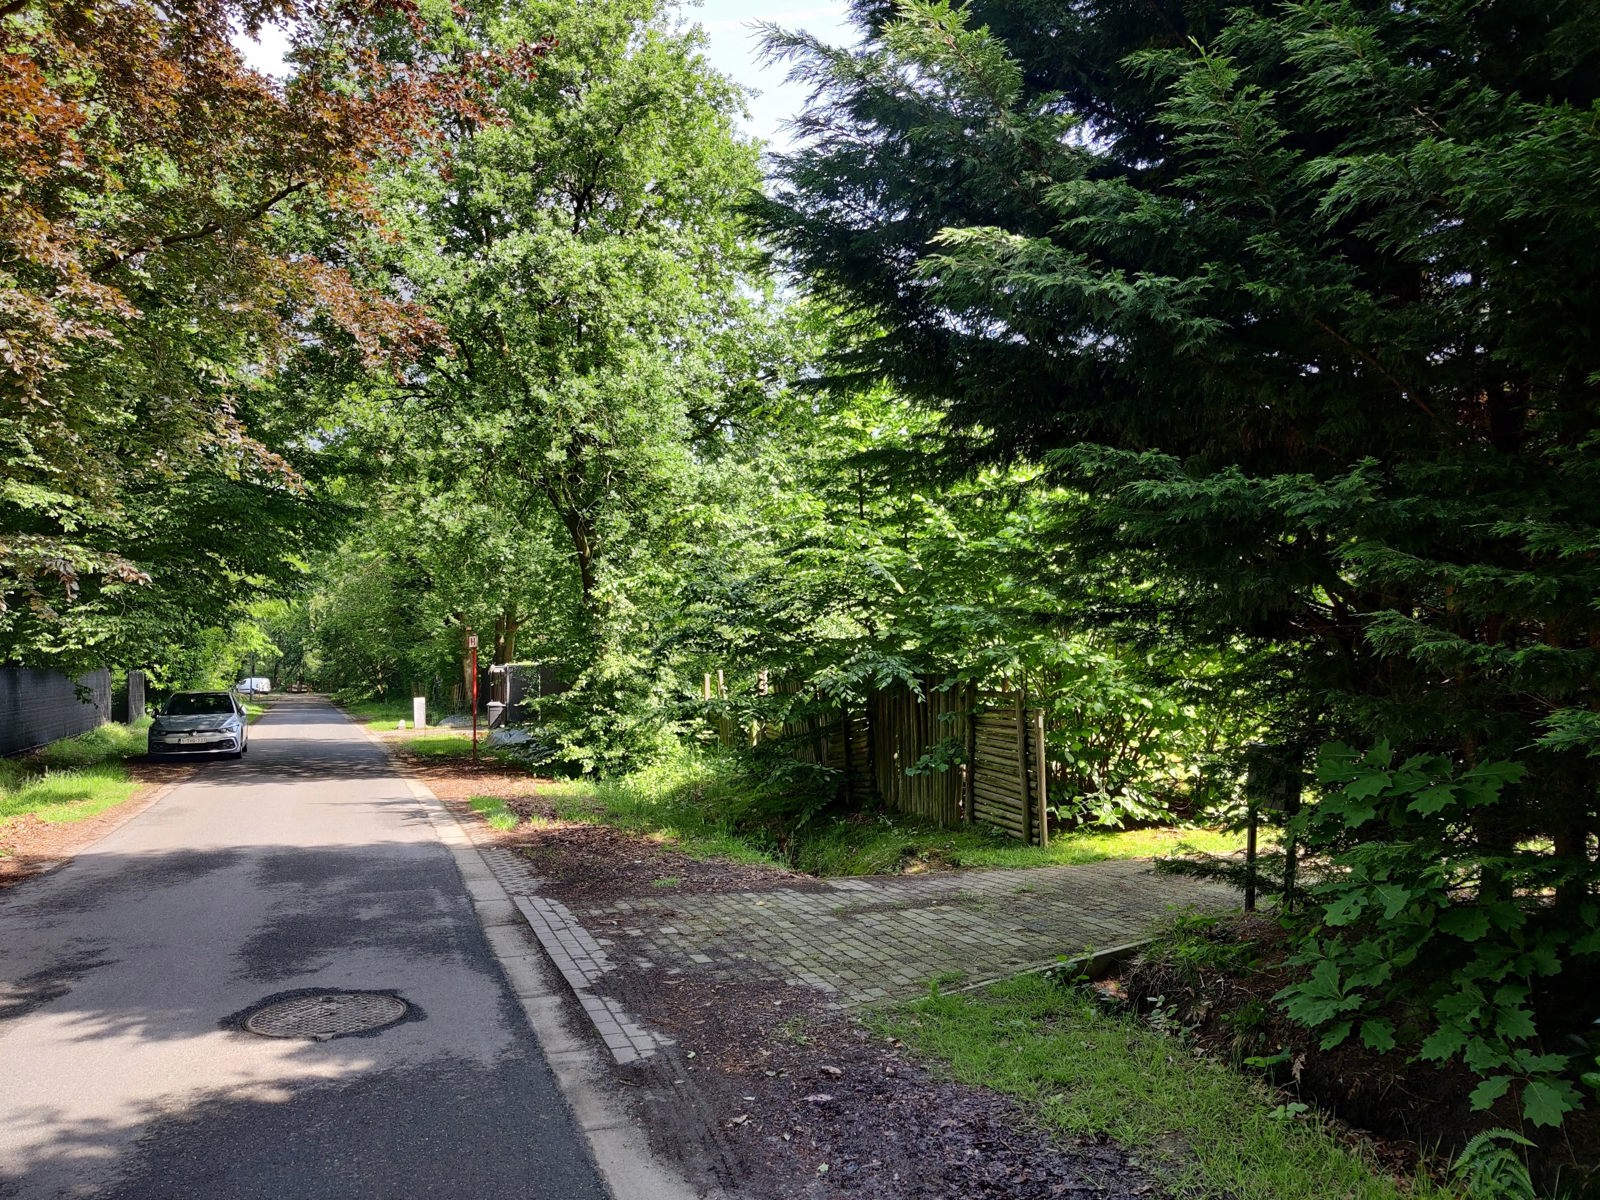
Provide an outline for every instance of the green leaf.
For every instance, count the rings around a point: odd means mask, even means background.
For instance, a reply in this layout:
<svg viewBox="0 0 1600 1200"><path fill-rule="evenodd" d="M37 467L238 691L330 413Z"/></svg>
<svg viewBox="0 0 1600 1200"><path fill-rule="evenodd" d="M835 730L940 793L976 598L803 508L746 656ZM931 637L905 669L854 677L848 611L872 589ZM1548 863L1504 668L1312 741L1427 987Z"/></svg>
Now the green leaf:
<svg viewBox="0 0 1600 1200"><path fill-rule="evenodd" d="M1373 819L1377 813L1373 805L1347 805L1342 808L1342 813L1347 828L1354 829Z"/></svg>
<svg viewBox="0 0 1600 1200"><path fill-rule="evenodd" d="M1570 1056L1559 1054L1539 1054L1523 1049L1516 1052L1513 1057L1516 1067L1525 1075L1539 1075L1558 1074L1564 1072L1570 1063Z"/></svg>
<svg viewBox="0 0 1600 1200"><path fill-rule="evenodd" d="M1521 1008L1507 1008L1499 1010L1496 1018L1495 1029L1502 1036L1512 1041L1529 1039L1535 1036L1536 1031L1532 1015L1528 1010Z"/></svg>
<svg viewBox="0 0 1600 1200"><path fill-rule="evenodd" d="M1445 1018L1462 1018L1475 1019L1485 1004L1485 997L1481 988L1474 984L1467 983L1451 994L1440 997L1434 1006L1436 1013Z"/></svg>
<svg viewBox="0 0 1600 1200"><path fill-rule="evenodd" d="M1357 919L1366 908L1367 898L1363 892L1351 890L1325 906L1324 922L1331 926L1348 925Z"/></svg>
<svg viewBox="0 0 1600 1200"><path fill-rule="evenodd" d="M1477 1074L1486 1075L1491 1071L1505 1069L1513 1065L1511 1056L1507 1054L1500 1043L1481 1036L1468 1037L1462 1058L1466 1065Z"/></svg>
<svg viewBox="0 0 1600 1200"><path fill-rule="evenodd" d="M1471 942L1481 939L1488 931L1490 924L1488 914L1477 908L1455 907L1444 911L1438 918L1438 927L1444 932Z"/></svg>
<svg viewBox="0 0 1600 1200"><path fill-rule="evenodd" d="M1413 890L1393 884L1375 888L1376 899L1385 907L1383 915L1386 920L1391 920L1399 914L1416 894Z"/></svg>
<svg viewBox="0 0 1600 1200"><path fill-rule="evenodd" d="M1367 799L1382 795L1390 785L1390 776L1386 773L1373 773L1356 778L1346 785L1342 792L1346 799Z"/></svg>
<svg viewBox="0 0 1600 1200"><path fill-rule="evenodd" d="M1424 1040L1419 1050L1419 1057L1429 1061L1443 1061L1459 1053L1467 1043L1467 1032L1457 1025L1443 1025Z"/></svg>
<svg viewBox="0 0 1600 1200"><path fill-rule="evenodd" d="M1349 1021L1344 1021L1331 1026L1324 1034L1320 1041L1319 1046L1321 1050L1328 1051L1338 1046L1348 1038L1351 1032L1353 1023Z"/></svg>
<svg viewBox="0 0 1600 1200"><path fill-rule="evenodd" d="M1359 1005L1361 997L1347 995L1342 982L1338 965L1325 959L1313 968L1310 978L1301 983L1284 989L1276 995L1292 1019L1314 1028Z"/></svg>
<svg viewBox="0 0 1600 1200"><path fill-rule="evenodd" d="M1523 1113L1535 1126L1556 1127L1561 1124L1564 1116L1579 1106L1580 1098L1576 1090L1568 1081L1557 1078L1545 1077L1530 1082L1523 1094Z"/></svg>
<svg viewBox="0 0 1600 1200"><path fill-rule="evenodd" d="M1422 790L1407 807L1408 811L1424 815L1430 815L1438 812L1449 806L1455 799L1455 789L1452 785L1440 784Z"/></svg>
<svg viewBox="0 0 1600 1200"><path fill-rule="evenodd" d="M1348 745L1338 742L1331 742L1320 747L1317 763L1317 775L1319 782L1327 784L1342 783L1353 777L1356 773L1357 753Z"/></svg>
<svg viewBox="0 0 1600 1200"><path fill-rule="evenodd" d="M1395 1046L1394 1029L1392 1022L1384 1019L1370 1019L1362 1022L1361 1035L1363 1043L1369 1048L1381 1053L1392 1050Z"/></svg>
<svg viewBox="0 0 1600 1200"><path fill-rule="evenodd" d="M1472 1091L1469 1098L1472 1110L1481 1111L1489 1108L1499 1099L1505 1095L1513 1081L1513 1076L1501 1075L1482 1080Z"/></svg>

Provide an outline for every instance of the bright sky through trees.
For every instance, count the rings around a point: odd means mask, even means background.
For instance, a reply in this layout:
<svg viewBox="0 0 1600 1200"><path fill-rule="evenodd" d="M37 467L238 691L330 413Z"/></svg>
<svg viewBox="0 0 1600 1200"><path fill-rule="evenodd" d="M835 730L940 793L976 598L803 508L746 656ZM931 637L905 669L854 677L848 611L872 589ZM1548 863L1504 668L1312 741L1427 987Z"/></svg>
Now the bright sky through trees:
<svg viewBox="0 0 1600 1200"><path fill-rule="evenodd" d="M786 148L789 140L783 125L804 106L805 88L786 81L787 66L763 62L757 24L770 23L787 29L808 31L833 44L853 44L858 36L848 25L844 0L807 4L802 0L786 6L767 5L751 0L709 0L684 6L684 18L705 28L709 43L707 56L716 69L756 93L749 99L750 115L745 129L777 150ZM275 74L281 73L286 42L280 30L268 26L259 43L240 37L239 44L251 66Z"/></svg>

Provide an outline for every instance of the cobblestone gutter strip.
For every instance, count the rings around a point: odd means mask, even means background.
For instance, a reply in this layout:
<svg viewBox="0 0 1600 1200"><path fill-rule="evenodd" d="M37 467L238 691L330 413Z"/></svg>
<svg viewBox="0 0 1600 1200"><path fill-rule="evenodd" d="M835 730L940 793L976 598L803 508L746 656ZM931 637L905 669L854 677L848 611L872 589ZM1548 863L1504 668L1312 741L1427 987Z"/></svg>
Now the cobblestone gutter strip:
<svg viewBox="0 0 1600 1200"><path fill-rule="evenodd" d="M540 897L518 896L514 901L553 964L561 973L618 1064L629 1064L653 1055L672 1040L642 1028L616 1001L596 994L592 988L611 967L604 950L562 903Z"/></svg>
<svg viewBox="0 0 1600 1200"><path fill-rule="evenodd" d="M573 1035L569 1023L564 981L556 979L517 902L539 887L512 855L493 847L477 847L468 826L459 821L431 790L391 754L393 766L454 858L486 936L595 1161L603 1181L614 1200L706 1200L708 1192L694 1187L652 1152L644 1128L617 1105L606 1087L607 1067L591 1043ZM358 725L375 744L391 749L381 739Z"/></svg>

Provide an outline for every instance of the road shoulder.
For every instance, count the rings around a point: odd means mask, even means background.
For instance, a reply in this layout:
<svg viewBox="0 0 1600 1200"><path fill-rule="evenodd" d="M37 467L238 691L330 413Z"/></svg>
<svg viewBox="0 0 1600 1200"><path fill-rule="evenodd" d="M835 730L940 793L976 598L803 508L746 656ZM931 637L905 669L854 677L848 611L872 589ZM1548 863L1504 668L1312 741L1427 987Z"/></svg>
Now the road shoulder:
<svg viewBox="0 0 1600 1200"><path fill-rule="evenodd" d="M60 869L74 858L157 804L191 777L193 771L185 765L129 763L129 771L142 783L138 791L128 799L93 816L76 821L52 822L28 816L14 818L0 825L0 890Z"/></svg>
<svg viewBox="0 0 1600 1200"><path fill-rule="evenodd" d="M438 839L452 854L490 947L569 1106L603 1180L614 1200L695 1200L716 1195L694 1187L653 1152L646 1132L608 1088L609 1052L576 1032L570 990L547 960L522 913L463 824L393 753L387 741L358 725L369 739L385 749L398 775L427 814Z"/></svg>

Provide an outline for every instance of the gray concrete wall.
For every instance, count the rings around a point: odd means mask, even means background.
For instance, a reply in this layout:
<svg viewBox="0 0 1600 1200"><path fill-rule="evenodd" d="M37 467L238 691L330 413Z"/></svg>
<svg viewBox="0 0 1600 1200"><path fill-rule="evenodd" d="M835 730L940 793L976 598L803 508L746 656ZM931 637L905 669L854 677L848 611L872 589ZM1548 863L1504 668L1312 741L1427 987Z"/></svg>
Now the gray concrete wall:
<svg viewBox="0 0 1600 1200"><path fill-rule="evenodd" d="M110 673L103 668L74 679L58 672L24 669L0 669L0 755L12 754L91 730L111 717Z"/></svg>

